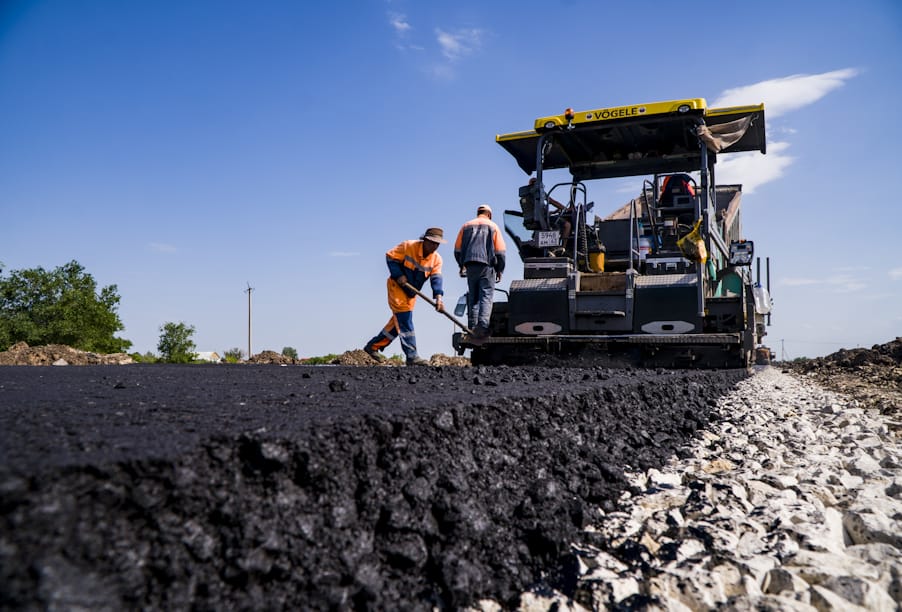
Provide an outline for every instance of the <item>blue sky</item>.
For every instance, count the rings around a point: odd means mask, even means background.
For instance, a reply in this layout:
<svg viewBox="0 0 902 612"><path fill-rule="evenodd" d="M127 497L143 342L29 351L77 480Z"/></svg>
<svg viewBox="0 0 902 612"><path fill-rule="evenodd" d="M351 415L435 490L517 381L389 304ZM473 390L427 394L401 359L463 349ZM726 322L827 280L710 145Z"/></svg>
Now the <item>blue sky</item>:
<svg viewBox="0 0 902 612"><path fill-rule="evenodd" d="M387 321L384 251L436 224L452 236L484 201L499 209L516 207L517 189L527 178L494 140L495 134L530 129L535 118L560 112L702 96L712 105L766 103L769 154L719 159L718 180L744 183L743 227L759 255L770 257L775 308L767 341L786 357L813 356L889 341L902 333L902 268L898 213L901 123L895 115L902 95L902 5L895 0L728 3L724 2L444 1L227 2L29 1L0 1L0 259L7 270L59 266L75 258L103 285L116 284L122 298L119 313L135 351L155 351L162 323L180 320L195 326L198 350L247 349L248 282L252 292L252 352L293 346L305 357L361 347ZM449 321L421 303L414 316L422 355L451 352ZM599 215L611 211L639 192L642 177L599 187L591 195ZM446 290L450 303L466 290L445 244ZM515 256L501 287L523 272Z"/></svg>

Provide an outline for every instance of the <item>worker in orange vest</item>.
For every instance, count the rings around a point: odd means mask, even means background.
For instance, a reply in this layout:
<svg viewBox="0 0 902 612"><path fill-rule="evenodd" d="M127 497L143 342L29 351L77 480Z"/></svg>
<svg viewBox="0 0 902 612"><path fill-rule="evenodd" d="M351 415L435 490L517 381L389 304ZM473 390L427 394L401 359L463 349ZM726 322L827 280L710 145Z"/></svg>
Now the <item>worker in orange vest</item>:
<svg viewBox="0 0 902 612"><path fill-rule="evenodd" d="M388 303L393 315L383 329L366 344L363 350L376 361L380 362L386 359L382 352L395 338L400 338L407 365L428 365L428 361L419 357L416 344L416 339L412 317L417 295L412 289L420 290L429 278L437 311L444 310L443 300L442 259L437 250L440 244L448 242L443 238L442 228L433 227L426 230L419 240L408 240L400 243L386 253L386 261L389 271L387 283Z"/></svg>

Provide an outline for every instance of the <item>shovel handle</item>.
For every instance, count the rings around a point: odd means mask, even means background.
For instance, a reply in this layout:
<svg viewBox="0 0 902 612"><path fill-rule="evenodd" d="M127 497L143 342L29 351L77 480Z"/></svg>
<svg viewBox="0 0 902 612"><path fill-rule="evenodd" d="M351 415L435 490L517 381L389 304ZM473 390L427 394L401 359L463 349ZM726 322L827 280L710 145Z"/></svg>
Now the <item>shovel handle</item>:
<svg viewBox="0 0 902 612"><path fill-rule="evenodd" d="M444 310L439 311L449 319L456 325L469 334L472 335L473 331L453 316ZM419 297L423 298L427 302L435 308L436 302L417 289L410 285L409 286Z"/></svg>

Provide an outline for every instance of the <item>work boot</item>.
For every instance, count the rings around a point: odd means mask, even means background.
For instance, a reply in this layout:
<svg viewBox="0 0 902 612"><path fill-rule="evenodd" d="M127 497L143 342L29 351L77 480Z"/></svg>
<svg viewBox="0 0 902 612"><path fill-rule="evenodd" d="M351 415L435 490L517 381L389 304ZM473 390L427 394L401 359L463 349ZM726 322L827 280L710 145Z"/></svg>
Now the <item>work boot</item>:
<svg viewBox="0 0 902 612"><path fill-rule="evenodd" d="M429 361L419 357L413 358L408 358L406 362L406 366L429 366Z"/></svg>
<svg viewBox="0 0 902 612"><path fill-rule="evenodd" d="M388 359L380 352L370 347L364 347L364 352L369 356L376 362L381 363Z"/></svg>

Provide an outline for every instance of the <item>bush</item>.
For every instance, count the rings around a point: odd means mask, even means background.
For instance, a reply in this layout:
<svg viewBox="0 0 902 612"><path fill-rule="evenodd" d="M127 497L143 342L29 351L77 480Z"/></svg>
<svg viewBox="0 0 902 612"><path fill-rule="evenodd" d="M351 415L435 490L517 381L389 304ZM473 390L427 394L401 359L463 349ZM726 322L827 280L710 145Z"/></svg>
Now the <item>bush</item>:
<svg viewBox="0 0 902 612"><path fill-rule="evenodd" d="M131 353L128 355L137 363L155 363L160 359L153 353L147 350L143 355L137 352Z"/></svg>
<svg viewBox="0 0 902 612"><path fill-rule="evenodd" d="M331 363L338 358L338 354L326 354L328 355L321 356L311 357L304 360L304 365L327 365Z"/></svg>
<svg viewBox="0 0 902 612"><path fill-rule="evenodd" d="M282 350L281 354L286 357L293 359L298 359L298 353L296 349L289 346L285 346Z"/></svg>
<svg viewBox="0 0 902 612"><path fill-rule="evenodd" d="M242 360L244 355L243 351L239 348L236 347L231 349L224 351L224 359L226 363L237 363Z"/></svg>

